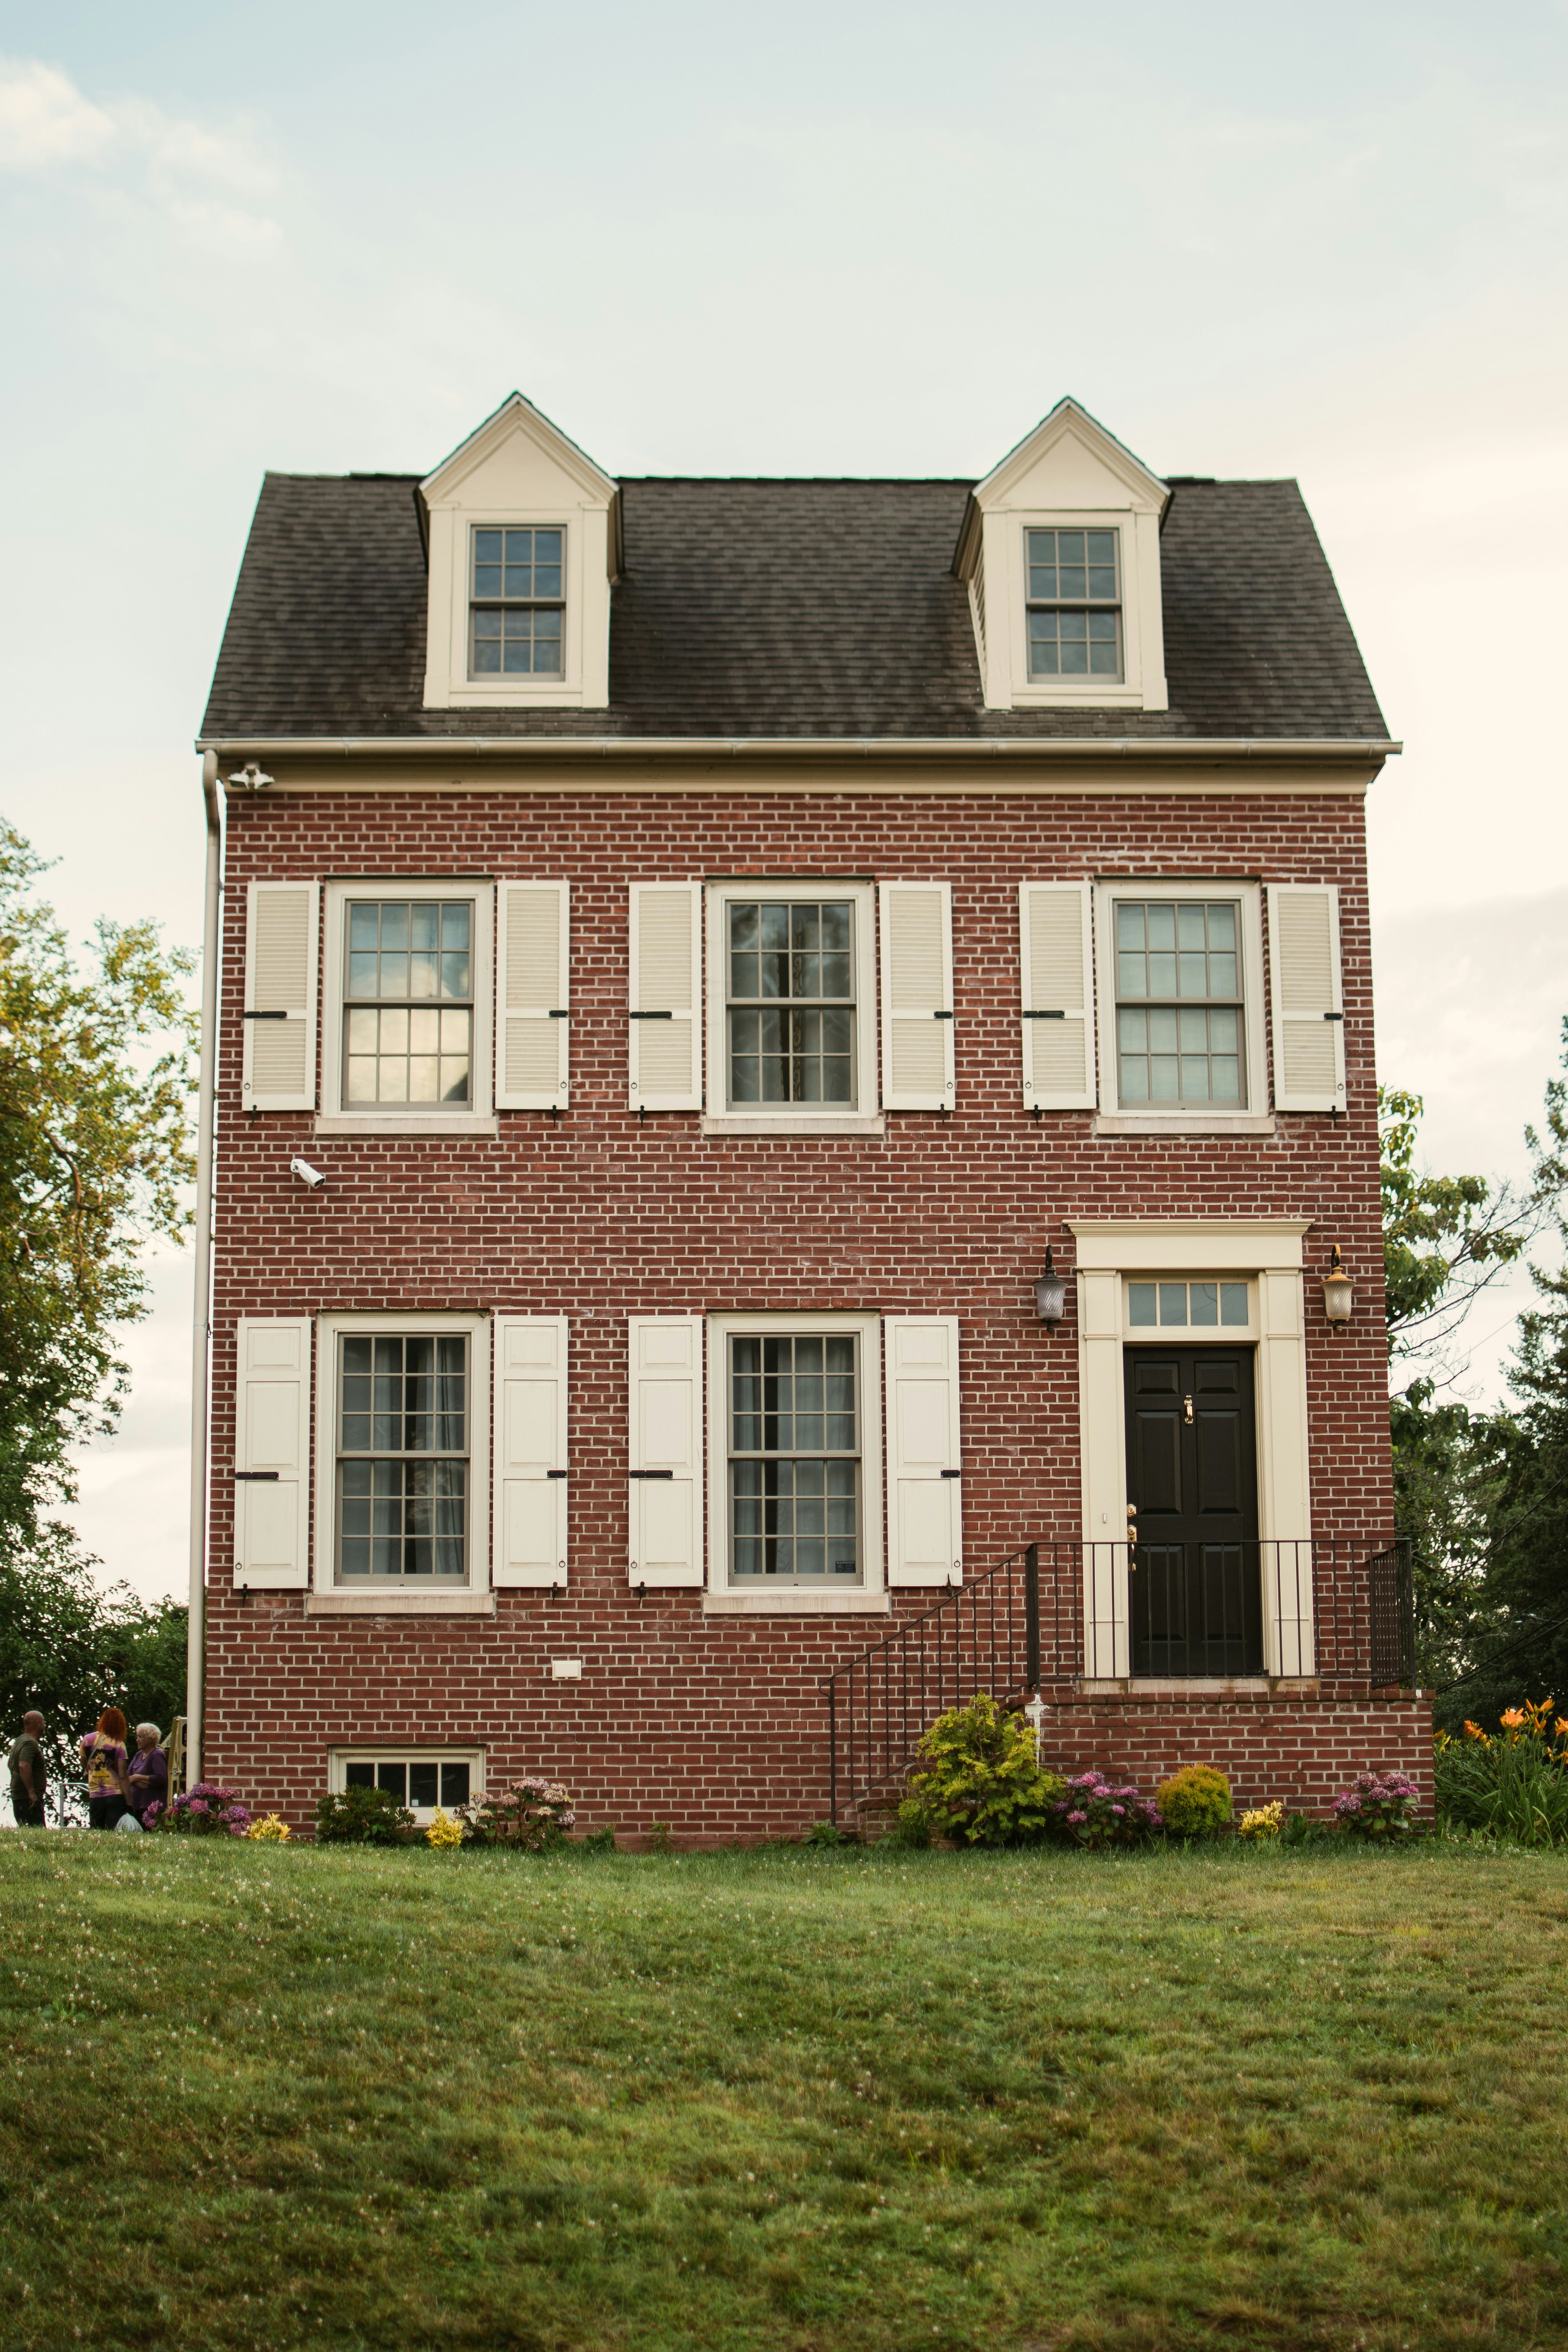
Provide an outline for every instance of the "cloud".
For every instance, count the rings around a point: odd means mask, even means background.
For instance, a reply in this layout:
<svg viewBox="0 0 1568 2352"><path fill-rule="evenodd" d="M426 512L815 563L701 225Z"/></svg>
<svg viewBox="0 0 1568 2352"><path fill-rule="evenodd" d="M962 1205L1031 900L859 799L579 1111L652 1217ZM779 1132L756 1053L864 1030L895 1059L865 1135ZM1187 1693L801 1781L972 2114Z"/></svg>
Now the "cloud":
<svg viewBox="0 0 1568 2352"><path fill-rule="evenodd" d="M74 168L163 214L173 226L197 243L261 251L281 240L281 226L266 211L264 200L277 191L278 173L248 128L238 123L218 130L169 116L148 100L130 95L100 106L85 97L64 73L38 59L0 59L0 170L19 177L57 176Z"/></svg>

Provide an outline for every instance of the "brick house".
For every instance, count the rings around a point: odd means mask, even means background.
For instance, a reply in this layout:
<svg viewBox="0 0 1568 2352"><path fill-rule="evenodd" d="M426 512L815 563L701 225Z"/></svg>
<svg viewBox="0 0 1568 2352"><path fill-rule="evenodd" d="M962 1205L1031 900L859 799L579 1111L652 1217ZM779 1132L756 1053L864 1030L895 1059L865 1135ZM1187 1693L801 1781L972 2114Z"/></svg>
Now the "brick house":
<svg viewBox="0 0 1568 2352"><path fill-rule="evenodd" d="M571 1783L584 1824L700 1841L788 1833L884 1801L936 1706L973 1685L1043 1704L1043 1753L1153 1780L1182 1760L1220 1763L1243 1798L1320 1807L1363 1764L1427 1774L1429 1721L1401 1654L1387 1429L1363 798L1393 745L1296 484L1158 477L1067 400L983 480L613 479L516 394L429 476L266 477L203 726L210 888L203 1184L213 1197L210 1342L198 1331L191 1739L205 1769L299 1822L323 1789L379 1780L424 1812L540 1769Z"/></svg>

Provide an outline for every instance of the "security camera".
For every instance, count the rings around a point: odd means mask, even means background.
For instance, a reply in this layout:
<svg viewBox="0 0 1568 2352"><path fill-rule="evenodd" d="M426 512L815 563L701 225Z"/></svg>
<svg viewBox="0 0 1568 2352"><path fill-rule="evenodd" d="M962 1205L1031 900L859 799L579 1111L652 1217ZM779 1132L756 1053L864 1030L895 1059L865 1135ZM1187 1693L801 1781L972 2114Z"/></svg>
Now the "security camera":
<svg viewBox="0 0 1568 2352"><path fill-rule="evenodd" d="M258 761L252 760L226 780L230 789L254 793L271 786L275 780L264 771Z"/></svg>
<svg viewBox="0 0 1568 2352"><path fill-rule="evenodd" d="M295 1156L290 1162L290 1171L302 1183L312 1189L322 1187L327 1181L325 1175L302 1159Z"/></svg>

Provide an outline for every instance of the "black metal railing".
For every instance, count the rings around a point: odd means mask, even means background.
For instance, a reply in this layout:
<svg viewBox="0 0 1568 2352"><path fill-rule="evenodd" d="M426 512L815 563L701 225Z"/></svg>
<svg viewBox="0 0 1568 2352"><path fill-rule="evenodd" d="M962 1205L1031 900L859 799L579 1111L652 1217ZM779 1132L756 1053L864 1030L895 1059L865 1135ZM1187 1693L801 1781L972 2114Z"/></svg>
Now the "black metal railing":
<svg viewBox="0 0 1568 2352"><path fill-rule="evenodd" d="M1369 1563L1371 1595L1371 1681L1373 1688L1414 1687L1415 1680L1414 1584L1411 1538L1398 1538L1371 1557Z"/></svg>
<svg viewBox="0 0 1568 2352"><path fill-rule="evenodd" d="M1023 1548L912 1618L829 1677L830 1793L833 1819L892 1789L908 1772L922 1737L938 1716L985 1691L1004 1705L1128 1679L1355 1676L1367 1686L1363 1550L1337 1539L1256 1539L1237 1543L1037 1542Z"/></svg>

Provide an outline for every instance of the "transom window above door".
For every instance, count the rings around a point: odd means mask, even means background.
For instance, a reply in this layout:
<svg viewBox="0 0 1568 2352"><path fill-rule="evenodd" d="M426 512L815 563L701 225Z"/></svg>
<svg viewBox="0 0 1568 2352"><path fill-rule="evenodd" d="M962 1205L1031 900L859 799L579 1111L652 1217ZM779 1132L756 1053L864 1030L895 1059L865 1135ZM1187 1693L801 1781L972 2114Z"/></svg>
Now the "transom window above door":
<svg viewBox="0 0 1568 2352"><path fill-rule="evenodd" d="M726 979L728 1102L732 1107L817 1103L853 1109L857 1099L856 1054L855 905L848 899L788 898L727 901Z"/></svg>
<svg viewBox="0 0 1568 2352"><path fill-rule="evenodd" d="M1243 959L1238 903L1231 899L1118 898L1114 907L1116 1034L1120 1105L1245 1107L1247 1098L1244 1031Z"/></svg>
<svg viewBox="0 0 1568 2352"><path fill-rule="evenodd" d="M465 900L351 900L347 908L343 1086L344 1106L398 1103L469 1108L473 1038L473 906Z"/></svg>
<svg viewBox="0 0 1568 2352"><path fill-rule="evenodd" d="M565 531L560 528L475 528L472 533L469 676L476 678L501 675L562 675L564 600Z"/></svg>
<svg viewBox="0 0 1568 2352"><path fill-rule="evenodd" d="M1127 1284L1127 1320L1130 1328L1247 1328L1250 1321L1250 1286L1246 1280L1191 1281L1131 1279Z"/></svg>

